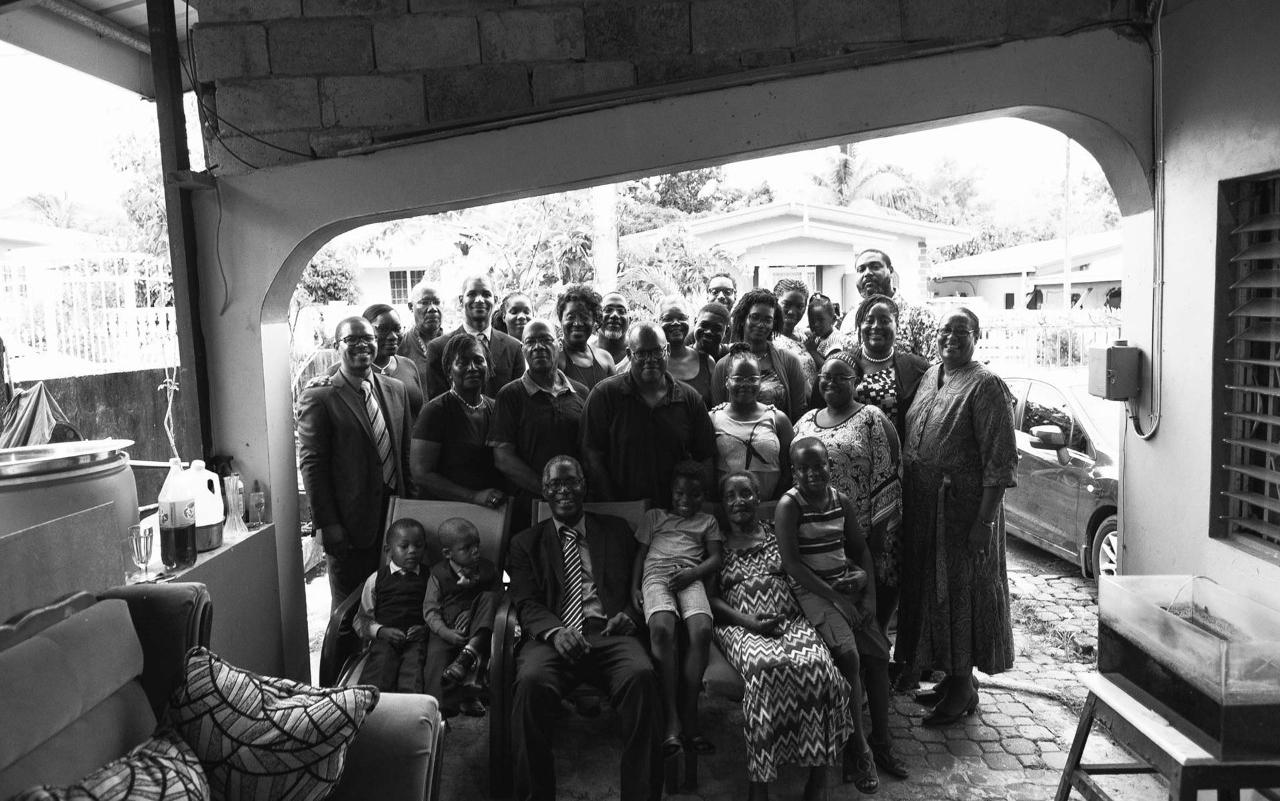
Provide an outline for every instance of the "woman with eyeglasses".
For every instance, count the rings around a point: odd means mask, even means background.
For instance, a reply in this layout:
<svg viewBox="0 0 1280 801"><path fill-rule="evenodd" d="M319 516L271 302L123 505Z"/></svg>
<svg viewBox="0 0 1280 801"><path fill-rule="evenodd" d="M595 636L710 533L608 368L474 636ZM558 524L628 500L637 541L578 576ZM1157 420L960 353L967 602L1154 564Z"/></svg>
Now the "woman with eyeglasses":
<svg viewBox="0 0 1280 801"><path fill-rule="evenodd" d="M929 365L926 359L897 346L899 308L894 300L884 295L871 295L863 300L855 311L854 319L858 340L850 352L855 370L855 397L859 402L876 406L886 413L894 424L900 438L904 435L906 415L922 378Z"/></svg>
<svg viewBox="0 0 1280 801"><path fill-rule="evenodd" d="M883 633L898 601L900 549L897 536L902 514L902 489L899 477L900 452L898 436L889 418L876 406L859 402L855 397L855 369L850 354L841 351L825 361L819 374L818 387L826 406L809 412L795 424L795 438L815 437L825 444L829 458L831 485L853 501L858 527L868 541L874 573L876 621ZM905 763L893 752L888 713L891 691L888 678L888 653L858 653L866 673L865 683L872 725L869 743L877 767L902 779L909 775Z"/></svg>
<svg viewBox="0 0 1280 801"><path fill-rule="evenodd" d="M790 474L787 456L793 434L791 421L774 406L759 403L760 373L756 358L746 343L734 343L726 357L730 365L725 388L728 401L711 409L711 421L716 434L717 457L717 474L722 475L742 471L752 473L760 484L759 492L761 500L776 500L782 492L790 486Z"/></svg>
<svg viewBox="0 0 1280 801"><path fill-rule="evenodd" d="M497 509L506 498L504 478L496 467L493 449L488 443L488 433L495 414L495 400L482 393L490 374L485 349L475 336L464 332L452 335L443 352L443 362L451 387L425 404L414 426L410 451L410 468L415 482L426 499L462 501Z"/></svg>
<svg viewBox="0 0 1280 801"><path fill-rule="evenodd" d="M412 359L396 354L403 339L403 331L398 314L391 305L375 303L364 310L362 317L369 322L375 333L377 342L374 360L374 369L386 376L397 379L405 385L408 396L410 414L415 421L424 403L424 395L420 386L418 369ZM339 365L335 364L328 372L332 375L337 372Z"/></svg>
<svg viewBox="0 0 1280 801"><path fill-rule="evenodd" d="M756 288L742 295L731 312L731 337L733 341L747 344L756 358L761 377L759 402L778 407L790 420L795 420L808 409L807 385L800 361L795 355L776 346L774 339L783 330L783 312L777 297L769 290ZM730 367L727 356L718 361L711 380L712 401L717 405L727 400L726 380Z"/></svg>
<svg viewBox="0 0 1280 801"><path fill-rule="evenodd" d="M976 712L979 696L972 669L995 675L1012 667L1014 659L1005 558L1002 500L1005 489L1016 485L1017 452L1011 394L1002 379L973 358L981 330L977 316L967 308L957 308L942 316L936 335L941 362L927 371L907 415L903 457L906 504L904 510L902 595L895 659L906 664L909 676L922 669L943 670L948 678L931 692L918 694L917 701L937 701L924 725L946 726Z"/></svg>

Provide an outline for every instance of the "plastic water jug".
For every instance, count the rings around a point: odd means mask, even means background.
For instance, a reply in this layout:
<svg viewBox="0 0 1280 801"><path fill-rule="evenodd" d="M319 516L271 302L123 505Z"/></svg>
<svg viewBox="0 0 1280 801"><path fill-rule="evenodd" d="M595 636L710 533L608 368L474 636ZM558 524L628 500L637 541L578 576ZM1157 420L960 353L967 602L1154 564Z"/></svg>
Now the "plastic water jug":
<svg viewBox="0 0 1280 801"><path fill-rule="evenodd" d="M199 552L209 551L221 547L223 539L224 513L221 482L218 476L205 468L205 463L201 460L193 460L185 473L194 496L195 506L195 531L196 547Z"/></svg>
<svg viewBox="0 0 1280 801"><path fill-rule="evenodd" d="M165 567L170 570L188 568L194 566L197 554L195 538L196 522L195 497L187 476L182 469L180 459L174 457L170 462L170 469L158 497L160 525L161 559Z"/></svg>

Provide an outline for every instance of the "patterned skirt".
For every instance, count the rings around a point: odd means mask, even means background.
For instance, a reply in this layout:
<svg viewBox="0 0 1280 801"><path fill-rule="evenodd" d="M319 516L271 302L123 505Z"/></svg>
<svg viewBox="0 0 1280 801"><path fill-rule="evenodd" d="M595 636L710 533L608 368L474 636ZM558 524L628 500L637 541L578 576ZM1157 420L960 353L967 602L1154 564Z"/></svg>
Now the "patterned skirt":
<svg viewBox="0 0 1280 801"><path fill-rule="evenodd" d="M831 659L830 652L804 616L790 592L775 542L771 539L761 545L743 550L726 549L721 574L722 593L727 602L743 614L786 615L780 637L766 637L737 626L716 626L717 641L729 662L744 676L746 688L743 702L749 778L756 783L775 780L779 764L818 766L838 763L844 745L854 728L847 702L850 690Z"/></svg>

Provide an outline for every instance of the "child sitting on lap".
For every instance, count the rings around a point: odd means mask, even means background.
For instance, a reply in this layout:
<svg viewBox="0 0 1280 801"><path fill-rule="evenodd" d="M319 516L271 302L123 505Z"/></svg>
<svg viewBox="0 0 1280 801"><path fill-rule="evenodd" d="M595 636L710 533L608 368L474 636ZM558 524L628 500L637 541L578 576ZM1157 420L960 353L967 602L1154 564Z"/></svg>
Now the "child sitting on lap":
<svg viewBox="0 0 1280 801"><path fill-rule="evenodd" d="M643 608L650 631L651 649L661 677L667 717L667 733L662 745L664 757L676 754L685 746L698 753L714 753L714 745L699 732L697 702L708 659L712 630L712 615L703 581L717 572L721 561L721 543L724 537L714 517L699 510L706 492L704 471L698 463L684 462L673 468L672 510L648 510L635 533L640 545L633 572L633 596L636 607ZM679 665L676 628L679 617L683 617L688 636L688 647L683 666Z"/></svg>
<svg viewBox="0 0 1280 801"><path fill-rule="evenodd" d="M353 624L355 630L368 644L368 655L361 673L360 682L373 685L384 691L423 692L422 669L425 654L426 628L424 624L423 603L427 585L426 571L421 569L421 562L426 550L426 532L419 522L407 518L395 521L388 530L383 548L390 561L366 580L361 594L360 605Z"/></svg>
<svg viewBox="0 0 1280 801"><path fill-rule="evenodd" d="M876 621L874 580L870 551L859 528L853 501L830 486L830 461L825 443L813 436L793 441L790 450L794 487L783 495L775 512L775 530L784 569L790 577L794 594L805 615L823 639L851 690L850 710L859 710L862 696L860 669L865 661L872 718L887 720L889 643ZM879 783L872 754L868 748L862 713L854 712L855 732L844 749L844 780L868 795L877 791Z"/></svg>
<svg viewBox="0 0 1280 801"><path fill-rule="evenodd" d="M441 523L438 532L446 559L430 568L423 609L426 623L431 632L424 671L426 692L437 697L445 714L455 712L454 692L447 698L442 694L444 679L449 681L451 691L461 691L468 680L481 666L484 655L488 654L498 595L499 581L494 563L480 555L480 536L474 525L464 518L451 518ZM483 716L486 710L480 700L468 693L455 708L470 716Z"/></svg>

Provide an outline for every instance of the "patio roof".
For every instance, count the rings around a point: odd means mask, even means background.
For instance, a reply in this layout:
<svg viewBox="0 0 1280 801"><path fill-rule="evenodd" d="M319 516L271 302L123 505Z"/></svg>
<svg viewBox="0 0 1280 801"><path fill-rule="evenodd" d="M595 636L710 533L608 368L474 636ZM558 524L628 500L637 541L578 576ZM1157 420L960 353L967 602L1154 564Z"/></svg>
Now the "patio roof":
<svg viewBox="0 0 1280 801"><path fill-rule="evenodd" d="M0 39L23 49L134 92L148 99L154 98L146 4L143 0L0 0ZM173 0L180 48L184 50L188 28L199 20L195 4ZM184 89L189 81L183 76Z"/></svg>

